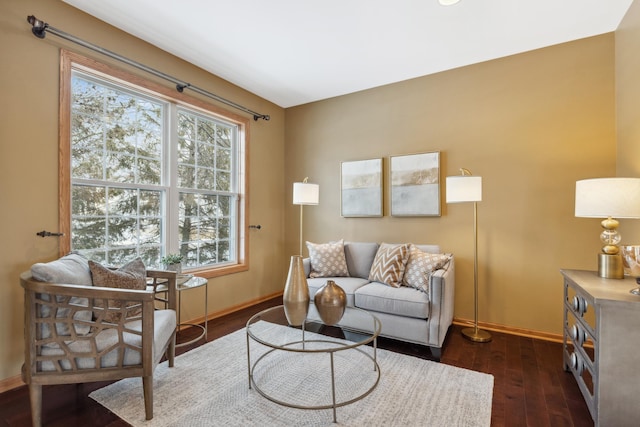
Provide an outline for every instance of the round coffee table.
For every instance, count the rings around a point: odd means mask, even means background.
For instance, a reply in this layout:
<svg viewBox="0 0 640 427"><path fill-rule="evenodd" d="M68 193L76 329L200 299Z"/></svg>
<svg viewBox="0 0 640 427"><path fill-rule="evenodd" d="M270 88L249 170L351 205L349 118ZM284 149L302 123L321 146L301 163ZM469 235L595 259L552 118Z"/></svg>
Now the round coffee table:
<svg viewBox="0 0 640 427"><path fill-rule="evenodd" d="M317 410L326 409L333 409L333 422L337 422L336 408L348 405L362 399L371 393L379 383L380 375L380 368L377 362L377 340L381 326L379 319L367 311L355 308L347 308L355 311L352 315L362 316L361 324L371 326L364 328L371 332L354 332L308 320L300 327L289 326L282 306L276 306L259 312L249 319L246 325L248 382L250 389L254 389L261 395L272 402L292 408ZM323 353L329 357L328 367L325 359L323 363L315 362L304 365L303 371L313 370L312 374L330 377L330 390L317 390L319 394L330 393L330 399L324 404L313 404L296 402L297 390L293 389L289 391L282 384L289 385L288 375L294 375L294 363L302 357L322 357ZM252 362L252 342L260 344L263 352ZM261 379L255 376L263 366L266 373ZM344 391L337 397L337 384ZM279 385L272 385L269 390L269 382L277 380ZM353 387L353 383L362 384L362 388ZM341 364L352 362L351 366L342 367ZM349 379L343 377L343 372L348 372ZM276 396L275 389L284 396ZM274 363L283 365L270 368ZM318 387L321 388L322 381L318 381ZM341 380L350 382L342 385ZM354 382L354 374L358 378Z"/></svg>

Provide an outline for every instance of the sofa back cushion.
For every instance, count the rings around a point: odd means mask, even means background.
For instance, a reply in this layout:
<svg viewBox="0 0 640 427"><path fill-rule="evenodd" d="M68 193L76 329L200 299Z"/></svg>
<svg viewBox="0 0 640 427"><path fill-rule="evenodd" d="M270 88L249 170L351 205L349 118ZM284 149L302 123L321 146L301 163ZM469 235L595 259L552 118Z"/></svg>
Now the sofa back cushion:
<svg viewBox="0 0 640 427"><path fill-rule="evenodd" d="M415 244L414 246L415 246L420 250L424 252L433 254L437 254L441 253L440 246L438 245Z"/></svg>
<svg viewBox="0 0 640 427"><path fill-rule="evenodd" d="M374 242L345 242L344 246L345 256L350 277L358 277L366 279L369 277L370 270L374 259L379 247L379 244Z"/></svg>

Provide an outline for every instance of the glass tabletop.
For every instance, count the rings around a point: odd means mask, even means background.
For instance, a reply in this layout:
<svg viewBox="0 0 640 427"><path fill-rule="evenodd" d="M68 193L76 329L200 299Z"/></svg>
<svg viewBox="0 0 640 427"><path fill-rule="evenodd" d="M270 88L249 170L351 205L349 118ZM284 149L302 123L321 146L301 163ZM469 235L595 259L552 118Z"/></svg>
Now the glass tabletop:
<svg viewBox="0 0 640 427"><path fill-rule="evenodd" d="M247 323L246 332L254 340L269 347L285 350L304 352L323 352L343 350L360 346L373 342L379 336L381 325L379 319L367 311L361 309L350 307L350 316L355 316L359 318L358 324L362 326L363 331L355 331L337 326L324 325L320 320L307 319L302 326L294 327L289 325L284 312L284 306L280 305L266 309L252 316Z"/></svg>
<svg viewBox="0 0 640 427"><path fill-rule="evenodd" d="M201 277L196 276L189 274L178 274L176 281L176 289L179 291L200 287L208 283L208 279ZM161 279L156 286L155 289L156 292L167 292L166 280Z"/></svg>

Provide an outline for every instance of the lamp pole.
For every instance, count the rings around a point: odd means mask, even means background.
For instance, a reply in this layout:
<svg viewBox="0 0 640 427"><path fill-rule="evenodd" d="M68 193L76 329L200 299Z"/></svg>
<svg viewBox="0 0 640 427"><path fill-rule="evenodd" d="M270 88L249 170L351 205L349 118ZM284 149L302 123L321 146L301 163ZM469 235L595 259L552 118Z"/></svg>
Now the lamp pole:
<svg viewBox="0 0 640 427"><path fill-rule="evenodd" d="M461 332L465 338L475 342L486 342L491 341L491 334L484 330L480 330L478 327L478 309L479 305L478 300L478 267L477 244L478 240L477 223L477 202L474 201L473 205L474 215L474 225L473 229L474 235L474 328L464 328Z"/></svg>

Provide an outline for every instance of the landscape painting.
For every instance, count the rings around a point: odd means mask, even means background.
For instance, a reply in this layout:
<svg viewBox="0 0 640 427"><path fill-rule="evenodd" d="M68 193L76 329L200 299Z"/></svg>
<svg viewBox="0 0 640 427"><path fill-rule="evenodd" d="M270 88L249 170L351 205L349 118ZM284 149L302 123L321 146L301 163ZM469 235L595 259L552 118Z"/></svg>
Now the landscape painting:
<svg viewBox="0 0 640 427"><path fill-rule="evenodd" d="M395 156L390 157L391 216L440 216L440 152L431 152L429 153Z"/></svg>
<svg viewBox="0 0 640 427"><path fill-rule="evenodd" d="M346 161L341 163L341 215L344 217L374 217L383 215L382 178L382 159L372 159L370 160Z"/></svg>

